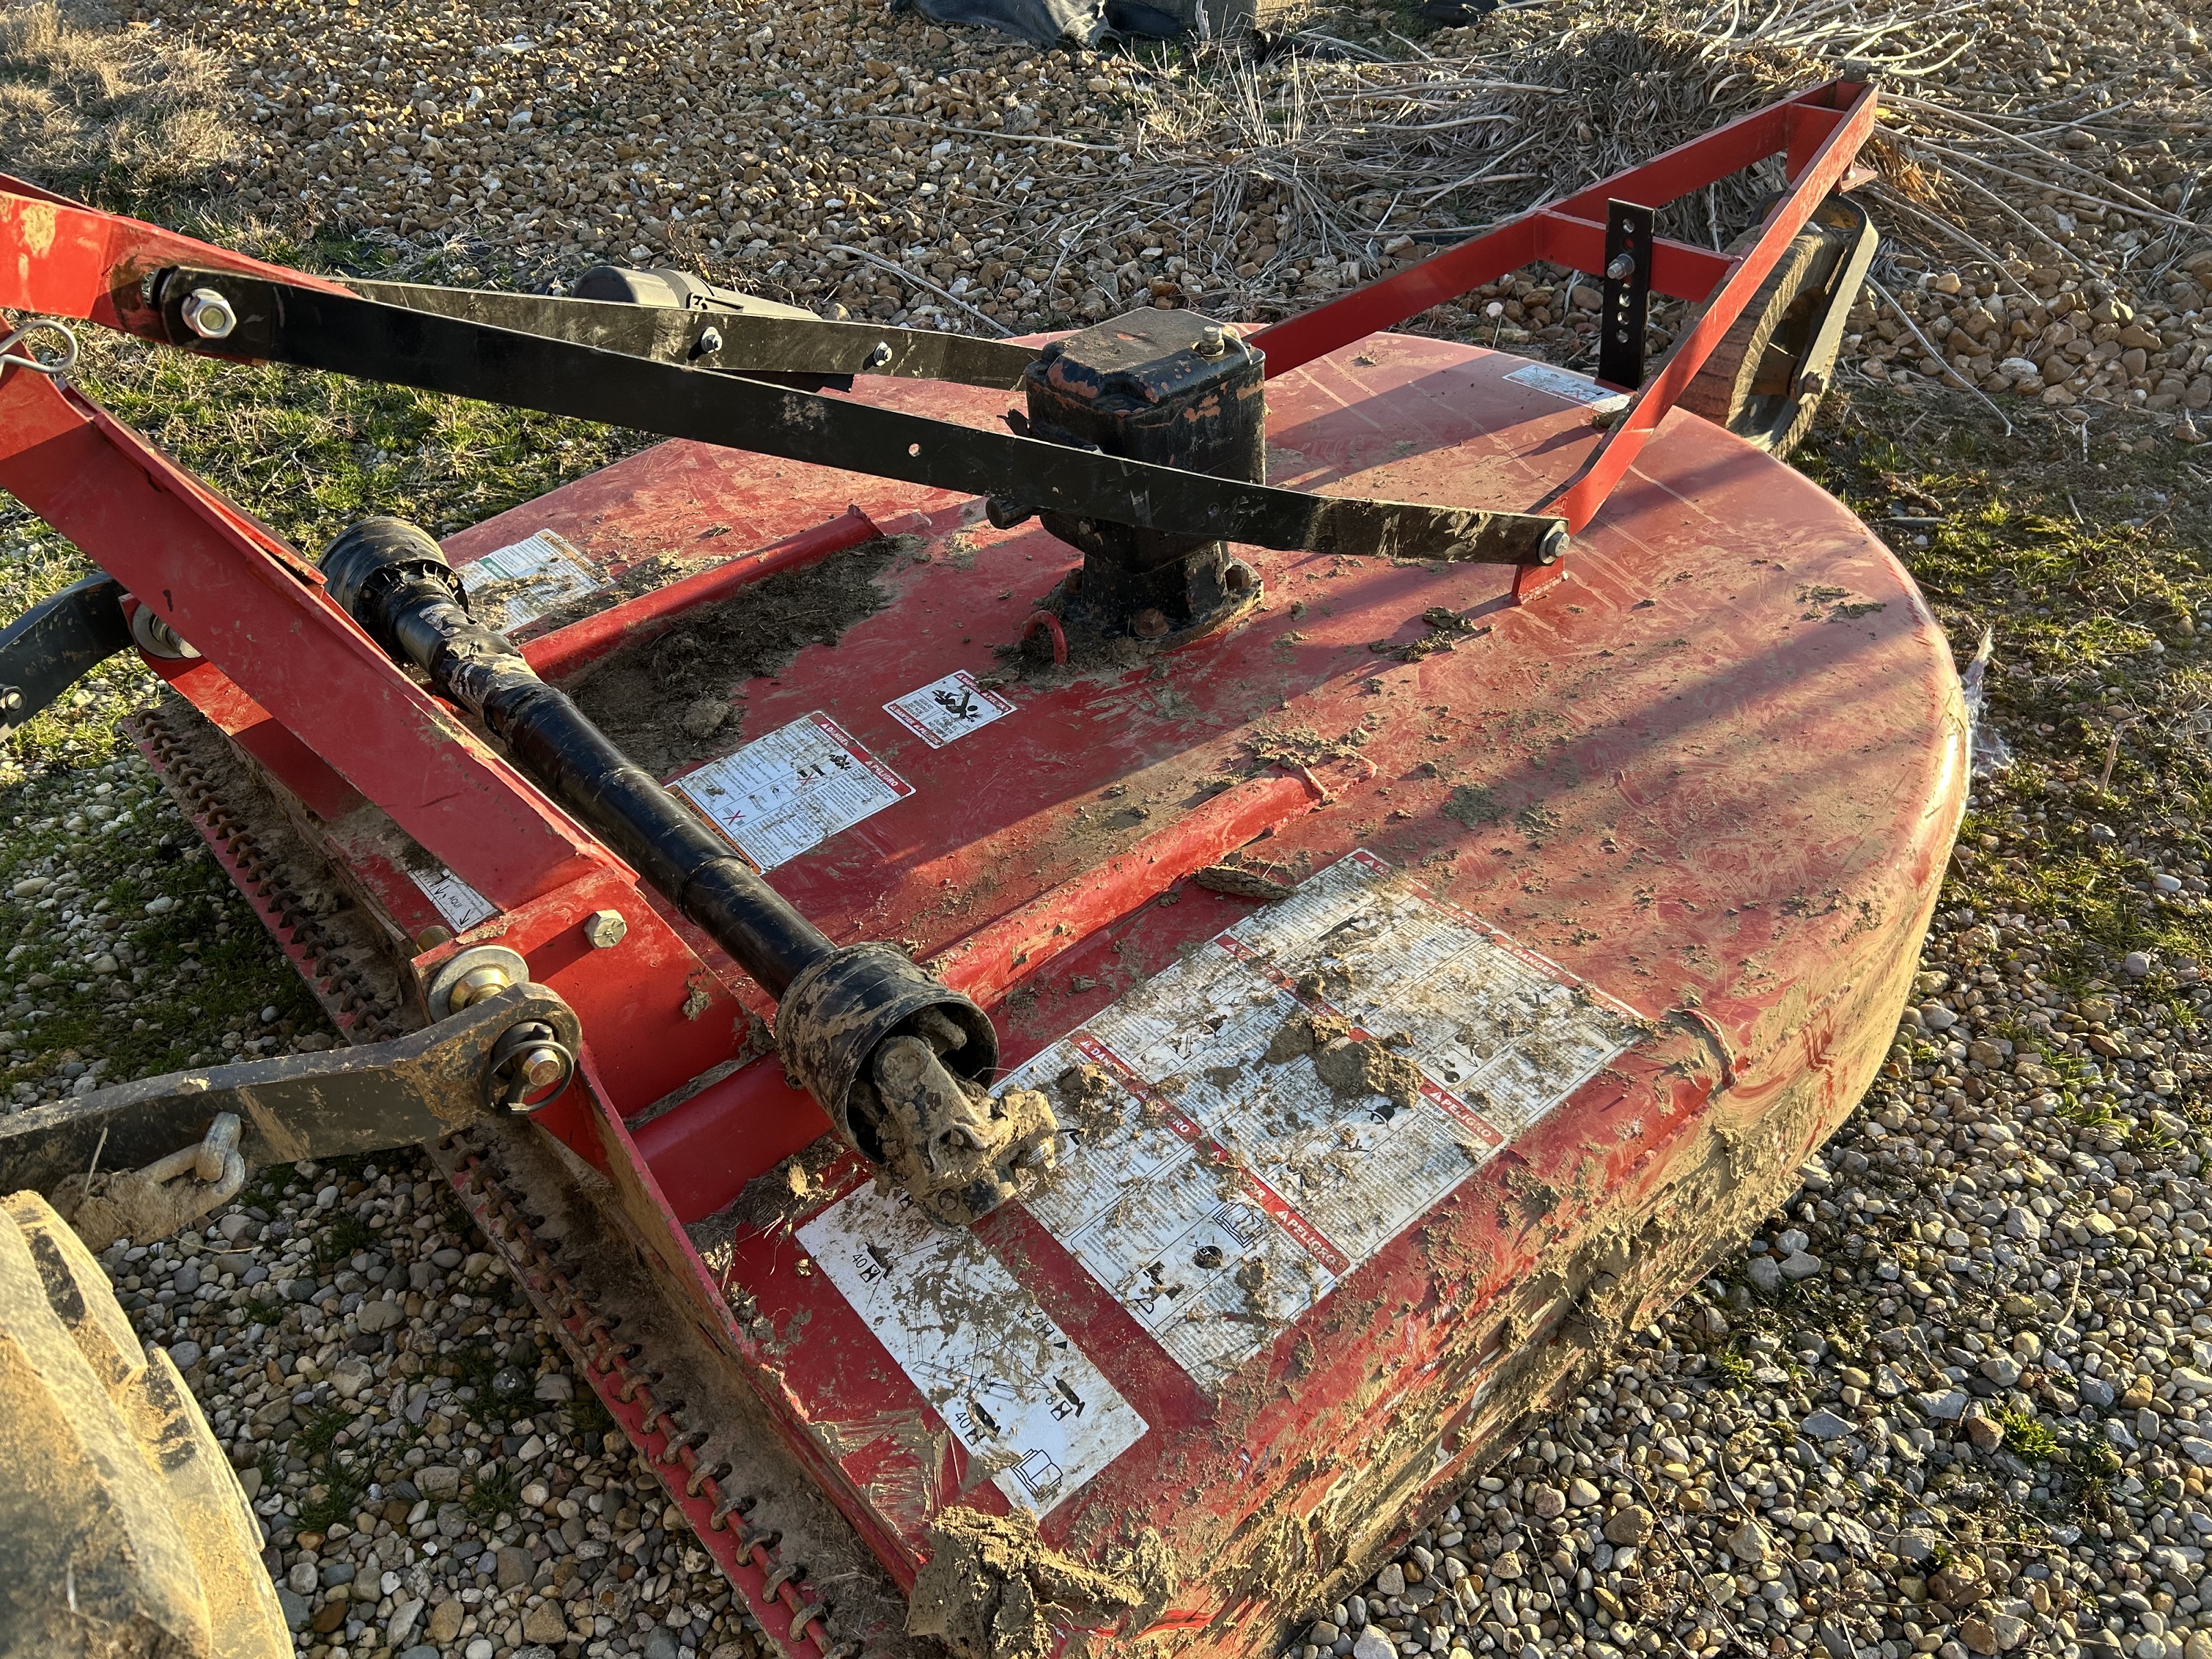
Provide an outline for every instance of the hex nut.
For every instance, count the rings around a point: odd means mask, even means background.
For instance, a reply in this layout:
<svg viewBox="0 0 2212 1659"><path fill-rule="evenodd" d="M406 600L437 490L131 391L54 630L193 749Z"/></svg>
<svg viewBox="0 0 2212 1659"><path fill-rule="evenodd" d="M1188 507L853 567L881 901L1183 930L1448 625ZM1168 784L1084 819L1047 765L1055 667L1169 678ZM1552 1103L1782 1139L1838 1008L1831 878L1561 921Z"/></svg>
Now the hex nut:
<svg viewBox="0 0 2212 1659"><path fill-rule="evenodd" d="M602 908L592 913L583 921L582 927L586 942L594 949L607 949L617 945L626 937L628 927L627 921L619 911L612 908Z"/></svg>
<svg viewBox="0 0 2212 1659"><path fill-rule="evenodd" d="M222 339L235 331L238 319L228 298L217 290L203 287L193 290L185 300L180 309L183 321L192 332L204 339Z"/></svg>

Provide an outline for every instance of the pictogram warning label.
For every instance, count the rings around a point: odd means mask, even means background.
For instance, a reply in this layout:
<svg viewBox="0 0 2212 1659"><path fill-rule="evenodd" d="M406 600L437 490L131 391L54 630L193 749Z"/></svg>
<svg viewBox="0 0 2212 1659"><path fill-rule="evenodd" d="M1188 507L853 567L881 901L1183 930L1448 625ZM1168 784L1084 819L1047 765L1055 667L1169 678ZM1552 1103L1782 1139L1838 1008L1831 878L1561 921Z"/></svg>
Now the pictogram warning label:
<svg viewBox="0 0 2212 1659"><path fill-rule="evenodd" d="M949 1427L963 1449L1012 1502L1042 1515L1082 1486L1146 1433L1146 1423L974 1233L932 1223L903 1194L883 1195L868 1184L839 1200L798 1231L799 1239Z"/></svg>
<svg viewBox="0 0 2212 1659"><path fill-rule="evenodd" d="M1634 1014L1361 851L1339 860L1129 994L1012 1073L998 1087L1044 1090L1064 1126L1059 1169L1026 1201L1030 1210L1200 1383L1212 1387L1583 1084L1634 1038Z"/></svg>
<svg viewBox="0 0 2212 1659"><path fill-rule="evenodd" d="M824 714L817 710L672 781L670 787L685 797L763 871L772 869L915 792L912 786L877 759Z"/></svg>
<svg viewBox="0 0 2212 1659"><path fill-rule="evenodd" d="M934 748L940 748L1014 710L1014 704L997 692L980 687L973 674L963 669L884 705L887 713Z"/></svg>

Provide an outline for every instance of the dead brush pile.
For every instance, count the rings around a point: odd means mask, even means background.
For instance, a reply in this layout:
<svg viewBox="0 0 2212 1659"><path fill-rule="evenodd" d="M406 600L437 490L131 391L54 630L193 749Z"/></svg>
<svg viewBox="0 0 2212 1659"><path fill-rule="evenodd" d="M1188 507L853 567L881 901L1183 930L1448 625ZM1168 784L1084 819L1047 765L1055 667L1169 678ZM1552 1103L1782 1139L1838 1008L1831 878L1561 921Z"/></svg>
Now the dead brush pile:
<svg viewBox="0 0 2212 1659"><path fill-rule="evenodd" d="M1921 286L1934 274L1962 272L1968 301L1978 287L2025 301L2096 289L2084 309L2120 289L2162 301L2206 246L2205 43L2186 17L2155 3L2126 8L2141 48L2125 55L2089 39L2062 7L2004 2L1968 14L1951 5L1857 0L1778 0L1766 8L1553 6L1512 11L1384 53L1309 31L1267 59L1243 44L1211 44L1161 65L1135 89L1132 138L1118 166L1083 156L1056 168L1062 210L1042 236L1060 268L1093 273L1079 309L1097 317L1145 296L1255 319L1296 311L1507 216L1561 197L1857 61L1872 67L1885 92L1884 125L1869 155L1883 176L1868 195L1889 240L1885 276ZM1772 162L1671 210L1662 230L1719 248L1751 225L1782 174ZM1997 374L1996 359L1970 379L2033 391L2054 382ZM2129 388L2153 397L2163 374ZM2146 370L2194 371L2183 359Z"/></svg>
<svg viewBox="0 0 2212 1659"><path fill-rule="evenodd" d="M1520 210L1565 194L1769 101L1779 89L1822 78L1802 52L1759 45L1742 50L1664 21L1608 21L1591 11L1569 24L1462 56L1371 57L1309 35L1320 50L1260 60L1243 44L1204 46L1138 88L1134 146L1121 167L1076 170L1079 186L1047 237L1065 259L1094 270L1123 253L1114 280L1089 298L1095 311L1127 302L1146 264L1140 243L1148 231L1173 234L1186 252L1150 289L1247 316L1291 311ZM1775 177L1739 179L1672 212L1667 230L1701 240L1731 234L1756 217L1757 203L1781 181Z"/></svg>

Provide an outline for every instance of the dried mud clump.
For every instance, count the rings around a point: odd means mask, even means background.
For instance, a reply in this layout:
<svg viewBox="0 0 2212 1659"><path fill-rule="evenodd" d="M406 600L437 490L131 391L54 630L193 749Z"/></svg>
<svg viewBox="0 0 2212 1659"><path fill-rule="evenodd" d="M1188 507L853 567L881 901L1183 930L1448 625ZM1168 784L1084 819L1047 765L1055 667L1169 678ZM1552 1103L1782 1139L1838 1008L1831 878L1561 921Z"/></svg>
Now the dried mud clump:
<svg viewBox="0 0 2212 1659"><path fill-rule="evenodd" d="M1423 1079L1418 1067L1374 1039L1352 1039L1322 1048L1315 1056L1316 1072L1336 1096L1346 1100L1386 1096L1400 1109L1410 1107L1419 1094Z"/></svg>
<svg viewBox="0 0 2212 1659"><path fill-rule="evenodd" d="M1122 1553L1103 1571L1049 1547L1040 1537L1034 1516L1019 1510L999 1516L955 1505L939 1513L926 1539L931 1557L918 1573L909 1601L908 1633L938 1638L960 1659L1043 1659L1055 1649L1055 1632L1049 1610L1092 1621L1136 1613L1141 1624L1158 1613L1173 1576L1167 1550L1156 1534L1146 1530L1134 1549Z"/></svg>
<svg viewBox="0 0 2212 1659"><path fill-rule="evenodd" d="M1082 1064L1066 1067L1054 1082L1066 1121L1077 1129L1088 1132L1109 1127L1120 1120L1121 1095L1105 1071L1094 1065Z"/></svg>
<svg viewBox="0 0 2212 1659"><path fill-rule="evenodd" d="M1348 1036L1349 1026L1346 1022L1334 1017L1300 1012L1291 1017L1276 1030L1261 1058L1270 1064L1280 1064L1304 1054L1311 1054L1322 1047Z"/></svg>
<svg viewBox="0 0 2212 1659"><path fill-rule="evenodd" d="M1276 902L1290 897L1295 890L1293 886L1244 866L1218 864L1200 868L1192 878L1199 887L1226 896L1262 902Z"/></svg>
<svg viewBox="0 0 2212 1659"><path fill-rule="evenodd" d="M747 678L778 674L808 645L835 646L845 629L884 609L889 598L876 580L896 552L895 542L880 539L799 570L781 572L744 587L729 599L687 612L678 627L617 650L566 687L586 714L635 761L660 776L705 752L728 726L732 696Z"/></svg>

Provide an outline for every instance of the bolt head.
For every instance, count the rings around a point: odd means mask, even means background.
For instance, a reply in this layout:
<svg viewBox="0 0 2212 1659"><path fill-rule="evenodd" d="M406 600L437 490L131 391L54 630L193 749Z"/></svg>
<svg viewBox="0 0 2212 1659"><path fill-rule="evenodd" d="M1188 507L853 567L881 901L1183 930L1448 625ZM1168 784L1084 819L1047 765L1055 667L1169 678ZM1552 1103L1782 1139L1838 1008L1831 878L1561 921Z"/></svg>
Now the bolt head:
<svg viewBox="0 0 2212 1659"><path fill-rule="evenodd" d="M562 1054L551 1047L539 1046L526 1050L517 1061L520 1075L531 1091L549 1087L561 1079L566 1063Z"/></svg>
<svg viewBox="0 0 2212 1659"><path fill-rule="evenodd" d="M1131 618L1132 631L1140 639L1158 639L1164 636L1170 630L1170 624L1164 614L1158 608L1147 607L1136 612Z"/></svg>
<svg viewBox="0 0 2212 1659"><path fill-rule="evenodd" d="M1225 349L1227 340L1226 331L1219 324L1209 323L1201 327L1197 349L1200 355L1210 357L1218 356Z"/></svg>
<svg viewBox="0 0 2212 1659"><path fill-rule="evenodd" d="M186 326L201 338L222 339L234 331L239 319L228 299L217 290L204 288L193 290L185 300L180 312Z"/></svg>
<svg viewBox="0 0 2212 1659"><path fill-rule="evenodd" d="M698 340L698 349L701 355L710 356L721 351L724 343L724 337L719 329L710 326L702 331Z"/></svg>
<svg viewBox="0 0 2212 1659"><path fill-rule="evenodd" d="M583 933L587 944L594 949L607 949L617 945L626 937L628 927L627 921L619 911L612 908L601 908L592 913L583 922Z"/></svg>
<svg viewBox="0 0 2212 1659"><path fill-rule="evenodd" d="M507 988L512 982L505 970L496 965L486 965L471 970L454 982L448 997L450 1006L457 1012Z"/></svg>

